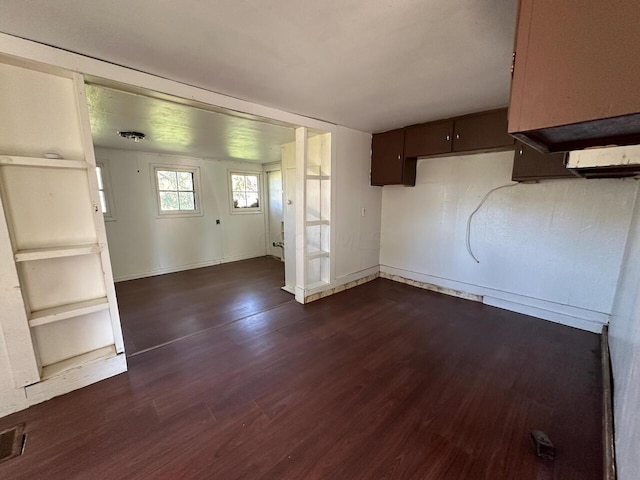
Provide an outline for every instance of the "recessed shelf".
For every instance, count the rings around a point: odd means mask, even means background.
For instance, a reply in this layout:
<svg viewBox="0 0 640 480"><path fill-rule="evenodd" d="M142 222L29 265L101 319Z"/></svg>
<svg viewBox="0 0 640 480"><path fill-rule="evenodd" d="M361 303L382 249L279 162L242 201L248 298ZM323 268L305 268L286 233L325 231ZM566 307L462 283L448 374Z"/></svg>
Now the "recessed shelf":
<svg viewBox="0 0 640 480"><path fill-rule="evenodd" d="M321 251L315 250L314 251L308 252L306 257L308 261L309 260L317 259L318 258L329 257L329 252L320 250Z"/></svg>
<svg viewBox="0 0 640 480"><path fill-rule="evenodd" d="M307 221L305 222L306 226L313 226L326 225L330 225L330 221L328 220L310 220L312 221Z"/></svg>
<svg viewBox="0 0 640 480"><path fill-rule="evenodd" d="M309 180L330 180L331 178L331 176L327 175L306 175L306 179Z"/></svg>
<svg viewBox="0 0 640 480"><path fill-rule="evenodd" d="M75 317L108 309L109 305L107 297L100 298L51 308L32 312L29 319L29 327L35 327Z"/></svg>
<svg viewBox="0 0 640 480"><path fill-rule="evenodd" d="M85 366L89 363L108 359L117 356L115 345L110 345L105 347L104 347L84 353L56 363L43 367L41 375L41 380L45 380L72 369Z"/></svg>
<svg viewBox="0 0 640 480"><path fill-rule="evenodd" d="M21 262L66 257L100 253L102 247L98 244L89 244L85 245L69 246L60 247L44 248L20 250L15 253L15 262Z"/></svg>
<svg viewBox="0 0 640 480"><path fill-rule="evenodd" d="M55 168L78 169L84 170L88 168L88 164L84 161L59 159L52 159L33 157L9 156L0 156L0 166L15 166L32 167Z"/></svg>

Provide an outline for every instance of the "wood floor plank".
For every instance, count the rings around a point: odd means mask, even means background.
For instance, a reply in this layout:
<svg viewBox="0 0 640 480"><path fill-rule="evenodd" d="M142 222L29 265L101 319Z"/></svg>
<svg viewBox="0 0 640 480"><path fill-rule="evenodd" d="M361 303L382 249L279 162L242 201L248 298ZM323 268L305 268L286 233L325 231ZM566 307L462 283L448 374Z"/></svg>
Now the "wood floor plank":
<svg viewBox="0 0 640 480"><path fill-rule="evenodd" d="M127 348L137 352L166 341L166 345L129 357L129 372L0 419L0 429L25 421L28 441L23 455L0 465L0 478L53 480L119 478L147 480L162 478L219 479L350 480L362 479L473 480L506 479L593 480L602 478L600 412L599 336L522 315L380 279L303 306L281 290L283 264L263 258L118 284L118 292ZM532 428L545 430L557 446L558 458L552 463L535 456L527 433Z"/></svg>

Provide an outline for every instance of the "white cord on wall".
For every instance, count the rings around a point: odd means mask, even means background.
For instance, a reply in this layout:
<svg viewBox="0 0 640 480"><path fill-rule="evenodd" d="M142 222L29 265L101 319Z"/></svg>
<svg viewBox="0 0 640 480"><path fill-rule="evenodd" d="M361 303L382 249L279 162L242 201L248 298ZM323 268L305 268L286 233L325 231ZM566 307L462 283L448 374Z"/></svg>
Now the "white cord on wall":
<svg viewBox="0 0 640 480"><path fill-rule="evenodd" d="M467 222L466 233L466 247L469 254L476 262L476 263L480 263L476 256L474 254L471 247L471 226L472 220L474 216L481 208L487 200L492 193L498 190L505 188L512 187L518 185L518 183L512 183L499 186L492 189L487 193L476 208L470 215Z"/></svg>

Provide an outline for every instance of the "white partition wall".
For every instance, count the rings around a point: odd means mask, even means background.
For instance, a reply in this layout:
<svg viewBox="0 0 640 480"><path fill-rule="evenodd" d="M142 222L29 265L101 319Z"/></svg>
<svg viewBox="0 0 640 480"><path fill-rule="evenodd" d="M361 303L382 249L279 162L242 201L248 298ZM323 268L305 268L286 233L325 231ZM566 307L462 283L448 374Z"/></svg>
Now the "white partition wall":
<svg viewBox="0 0 640 480"><path fill-rule="evenodd" d="M2 209L0 216L1 273L4 288L14 287L10 297L4 297L0 323L6 346L14 388L24 388L28 405L126 370L124 348L98 191L94 156L82 76L76 74L36 69L22 65L0 63L0 186Z"/></svg>

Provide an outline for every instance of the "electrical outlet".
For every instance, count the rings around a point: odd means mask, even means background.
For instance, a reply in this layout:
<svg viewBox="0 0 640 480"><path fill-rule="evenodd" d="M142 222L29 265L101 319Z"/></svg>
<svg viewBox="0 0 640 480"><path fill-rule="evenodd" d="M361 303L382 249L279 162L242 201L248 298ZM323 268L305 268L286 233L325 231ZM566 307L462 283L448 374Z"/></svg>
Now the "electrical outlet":
<svg viewBox="0 0 640 480"><path fill-rule="evenodd" d="M366 208L363 207L361 210L361 214L363 218L366 214Z"/></svg>
<svg viewBox="0 0 640 480"><path fill-rule="evenodd" d="M221 222L220 219L216 219L216 223L218 226Z"/></svg>

